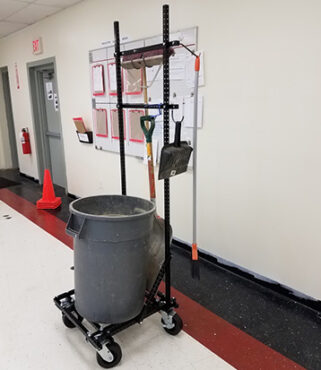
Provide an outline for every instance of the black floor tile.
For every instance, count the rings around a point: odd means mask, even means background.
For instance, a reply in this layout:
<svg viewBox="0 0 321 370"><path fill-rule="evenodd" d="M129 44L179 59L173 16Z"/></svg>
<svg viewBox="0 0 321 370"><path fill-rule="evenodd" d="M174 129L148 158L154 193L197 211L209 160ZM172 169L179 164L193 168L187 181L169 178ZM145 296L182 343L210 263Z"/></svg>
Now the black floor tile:
<svg viewBox="0 0 321 370"><path fill-rule="evenodd" d="M21 182L18 185L10 187L10 191L18 195L34 204L42 197L42 185L40 185L34 181L27 178L23 176L20 176L18 170L0 170L0 176L8 179L12 181ZM56 196L62 197L62 205L54 210L47 210L47 212L51 213L65 222L67 222L69 215L69 205L73 200L67 195L62 187L54 185L54 187Z"/></svg>
<svg viewBox="0 0 321 370"><path fill-rule="evenodd" d="M191 279L190 258L189 253L179 247L173 246L173 261L172 266L173 286L211 311L248 334L301 365L309 369L321 369L321 318L317 313L302 305L256 283L243 278L205 260L200 260L201 270L201 281Z"/></svg>

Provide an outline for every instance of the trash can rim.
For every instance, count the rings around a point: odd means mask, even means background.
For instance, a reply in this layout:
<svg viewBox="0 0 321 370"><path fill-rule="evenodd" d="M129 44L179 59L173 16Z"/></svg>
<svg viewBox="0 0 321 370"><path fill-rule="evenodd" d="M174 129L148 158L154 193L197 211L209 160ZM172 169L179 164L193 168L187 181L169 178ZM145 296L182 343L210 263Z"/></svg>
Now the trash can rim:
<svg viewBox="0 0 321 370"><path fill-rule="evenodd" d="M151 215L151 214L155 213L156 209L156 205L149 200L142 198L131 196L115 194L103 194L99 195L95 195L86 197L82 197L75 200L70 203L69 207L70 213L77 214L75 215L81 216L88 219L102 220L115 221L125 221ZM120 198L125 197L135 199L139 199L151 204L152 206L151 210L147 211L143 213L134 215L114 216L98 215L82 212L74 208L74 204L82 200L87 199L101 197L110 197L118 197Z"/></svg>

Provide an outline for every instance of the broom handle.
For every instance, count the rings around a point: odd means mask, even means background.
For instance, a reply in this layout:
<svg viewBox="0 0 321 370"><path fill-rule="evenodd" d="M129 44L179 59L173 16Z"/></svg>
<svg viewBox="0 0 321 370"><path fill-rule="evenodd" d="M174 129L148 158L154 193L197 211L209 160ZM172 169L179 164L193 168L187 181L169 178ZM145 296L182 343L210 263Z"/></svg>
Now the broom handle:
<svg viewBox="0 0 321 370"><path fill-rule="evenodd" d="M153 150L152 141L150 141L152 142L147 144L147 148L148 154L147 152L148 160L148 169L149 181L150 195L150 199L155 205L156 203L156 195L155 182L154 167L153 154ZM144 65L143 70L143 80L144 100L144 104L148 104L147 83L146 67ZM145 115L148 116L148 109L145 109ZM147 121L146 127L149 129L149 125Z"/></svg>
<svg viewBox="0 0 321 370"><path fill-rule="evenodd" d="M194 94L194 112L193 139L194 143L193 147L193 244L197 244L197 137L198 115L198 90L199 78L200 58L198 55L195 62L195 71Z"/></svg>
<svg viewBox="0 0 321 370"><path fill-rule="evenodd" d="M148 104L148 100L147 87L147 79L146 68L144 65L143 70L143 83L144 103L147 104ZM146 116L149 115L148 109L145 109L145 114Z"/></svg>

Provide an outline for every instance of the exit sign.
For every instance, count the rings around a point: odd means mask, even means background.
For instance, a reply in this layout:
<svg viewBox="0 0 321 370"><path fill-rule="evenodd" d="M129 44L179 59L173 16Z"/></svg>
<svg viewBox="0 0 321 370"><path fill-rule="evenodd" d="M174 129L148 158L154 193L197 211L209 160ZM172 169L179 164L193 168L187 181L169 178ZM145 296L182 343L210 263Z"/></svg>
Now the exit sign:
<svg viewBox="0 0 321 370"><path fill-rule="evenodd" d="M33 50L33 54L36 55L41 54L43 51L42 45L42 41L41 37L37 38L32 41Z"/></svg>

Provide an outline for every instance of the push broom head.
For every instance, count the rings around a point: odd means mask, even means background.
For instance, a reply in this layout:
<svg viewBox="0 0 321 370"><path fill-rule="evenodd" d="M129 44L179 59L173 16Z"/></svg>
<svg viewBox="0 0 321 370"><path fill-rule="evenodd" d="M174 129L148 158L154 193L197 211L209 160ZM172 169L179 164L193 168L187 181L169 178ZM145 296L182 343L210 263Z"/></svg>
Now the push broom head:
<svg viewBox="0 0 321 370"><path fill-rule="evenodd" d="M156 49L158 50L153 50L140 53L127 55L123 56L121 65L125 69L139 69L145 67L150 68L154 66L163 64L163 49ZM169 48L169 56L171 56L175 54L175 52L173 48Z"/></svg>

